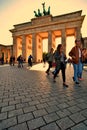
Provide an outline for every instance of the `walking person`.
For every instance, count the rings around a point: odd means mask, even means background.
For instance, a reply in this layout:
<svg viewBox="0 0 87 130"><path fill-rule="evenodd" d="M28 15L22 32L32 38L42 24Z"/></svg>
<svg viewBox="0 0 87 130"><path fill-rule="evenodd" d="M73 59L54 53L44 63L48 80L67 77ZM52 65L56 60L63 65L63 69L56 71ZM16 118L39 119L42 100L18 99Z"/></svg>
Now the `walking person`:
<svg viewBox="0 0 87 130"><path fill-rule="evenodd" d="M18 64L18 68L20 68L20 59L21 55L20 54L17 58Z"/></svg>
<svg viewBox="0 0 87 130"><path fill-rule="evenodd" d="M15 61L15 56L11 56L10 59L10 65L12 66L13 65L14 67Z"/></svg>
<svg viewBox="0 0 87 130"><path fill-rule="evenodd" d="M17 59L18 63L18 68L24 67L23 66L23 60L24 62L22 55L19 55Z"/></svg>
<svg viewBox="0 0 87 130"><path fill-rule="evenodd" d="M56 66L55 70L53 74L54 75L53 78L53 82L56 82L56 80L55 80L57 76L57 75L61 69L62 74L63 84L63 86L68 87L68 85L66 83L66 78L65 74L66 66L66 56L64 52L64 49L62 44L59 44L57 47L57 49L54 56L56 64Z"/></svg>
<svg viewBox="0 0 87 130"><path fill-rule="evenodd" d="M12 67L13 58L11 55L10 60L10 64Z"/></svg>
<svg viewBox="0 0 87 130"><path fill-rule="evenodd" d="M20 66L22 69L23 65L24 60L22 54L20 57Z"/></svg>
<svg viewBox="0 0 87 130"><path fill-rule="evenodd" d="M28 58L28 66L32 67L32 60L33 58L31 54L30 54Z"/></svg>
<svg viewBox="0 0 87 130"><path fill-rule="evenodd" d="M74 70L74 74L73 81L77 84L79 84L79 80L82 80L82 67L83 69L82 65L83 67L82 62L82 53L81 44L81 40L77 39L75 41L75 45L71 50L69 53L69 55L71 58Z"/></svg>
<svg viewBox="0 0 87 130"><path fill-rule="evenodd" d="M52 67L53 57L53 53L54 49L52 48L51 48L49 53L47 55L48 69L46 71L47 75L49 75L50 68Z"/></svg>
<svg viewBox="0 0 87 130"><path fill-rule="evenodd" d="M13 56L13 67L15 64L15 56Z"/></svg>

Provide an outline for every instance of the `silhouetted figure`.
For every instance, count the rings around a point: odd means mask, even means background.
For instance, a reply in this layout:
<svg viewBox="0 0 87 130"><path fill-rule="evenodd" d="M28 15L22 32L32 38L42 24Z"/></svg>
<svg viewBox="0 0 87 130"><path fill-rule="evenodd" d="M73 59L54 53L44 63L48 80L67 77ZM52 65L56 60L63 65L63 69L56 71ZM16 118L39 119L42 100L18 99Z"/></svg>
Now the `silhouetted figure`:
<svg viewBox="0 0 87 130"><path fill-rule="evenodd" d="M32 68L32 59L33 59L32 55L29 55L28 60L28 66L31 66Z"/></svg>
<svg viewBox="0 0 87 130"><path fill-rule="evenodd" d="M12 55L10 58L10 65L12 65L13 59Z"/></svg>
<svg viewBox="0 0 87 130"><path fill-rule="evenodd" d="M19 55L17 59L18 63L18 68L23 67L23 58L21 54L20 57Z"/></svg>

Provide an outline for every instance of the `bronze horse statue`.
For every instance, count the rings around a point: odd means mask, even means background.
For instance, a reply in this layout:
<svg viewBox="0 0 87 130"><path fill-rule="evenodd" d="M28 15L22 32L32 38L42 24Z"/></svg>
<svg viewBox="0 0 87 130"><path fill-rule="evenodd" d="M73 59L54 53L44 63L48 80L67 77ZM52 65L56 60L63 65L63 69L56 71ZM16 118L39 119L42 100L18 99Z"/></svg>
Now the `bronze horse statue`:
<svg viewBox="0 0 87 130"><path fill-rule="evenodd" d="M50 6L48 7L48 11L45 10L45 3L46 2L42 3L43 9L43 14L46 15L50 15Z"/></svg>
<svg viewBox="0 0 87 130"><path fill-rule="evenodd" d="M50 6L48 7L48 11L45 10L45 3L46 2L42 3L43 9L43 13L40 12L40 9L38 9L38 14L35 10L34 12L36 17L39 17L45 15L43 16L48 15L50 15Z"/></svg>

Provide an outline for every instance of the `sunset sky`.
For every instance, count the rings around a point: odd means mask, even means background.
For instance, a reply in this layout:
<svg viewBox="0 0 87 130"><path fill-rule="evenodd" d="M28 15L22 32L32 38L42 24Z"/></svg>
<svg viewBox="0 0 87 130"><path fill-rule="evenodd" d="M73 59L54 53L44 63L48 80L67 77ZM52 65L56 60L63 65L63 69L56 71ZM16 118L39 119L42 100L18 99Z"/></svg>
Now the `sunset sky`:
<svg viewBox="0 0 87 130"><path fill-rule="evenodd" d="M0 44L4 44L4 45L8 44L12 44L12 34L8 31L13 28L13 25L27 22L31 21L32 18L34 18L34 12L32 11L36 10L36 12L39 8L42 12L42 3L45 2L45 6L47 10L50 5L51 9L51 12L52 16L55 16L64 14L74 12L80 10L82 10L82 15L87 15L87 0L0 0ZM85 16L85 17L82 28L82 35L83 37L87 37L87 16Z"/></svg>

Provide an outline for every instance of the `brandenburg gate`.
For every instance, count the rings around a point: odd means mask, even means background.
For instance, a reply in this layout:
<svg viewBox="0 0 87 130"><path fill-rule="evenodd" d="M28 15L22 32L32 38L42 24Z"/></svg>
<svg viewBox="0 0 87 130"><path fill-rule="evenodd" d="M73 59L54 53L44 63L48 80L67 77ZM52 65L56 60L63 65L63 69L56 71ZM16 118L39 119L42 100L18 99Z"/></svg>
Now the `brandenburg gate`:
<svg viewBox="0 0 87 130"><path fill-rule="evenodd" d="M48 51L53 47L55 50L56 40L54 40L58 37L61 37L61 43L64 44L65 48L65 52L66 50L66 40L67 36L73 36L80 39L81 37L81 29L82 25L85 15L80 15L82 14L82 10L66 14L53 17L50 13L50 10L47 10L49 11L46 15L45 7L43 3L43 14L39 12L41 11L38 8L38 15L36 11L34 11L36 17L30 20L32 21L20 24L14 25L14 29L11 29L10 32L12 33L13 41L13 55L15 55L16 59L21 53L26 62L29 56L31 53L34 58L35 62L38 62L42 60L43 47L42 42L43 44L43 39L48 39ZM48 8L50 9L50 7Z"/></svg>

